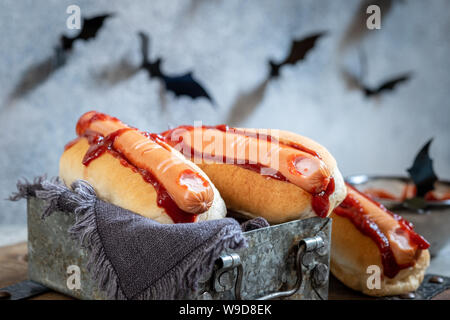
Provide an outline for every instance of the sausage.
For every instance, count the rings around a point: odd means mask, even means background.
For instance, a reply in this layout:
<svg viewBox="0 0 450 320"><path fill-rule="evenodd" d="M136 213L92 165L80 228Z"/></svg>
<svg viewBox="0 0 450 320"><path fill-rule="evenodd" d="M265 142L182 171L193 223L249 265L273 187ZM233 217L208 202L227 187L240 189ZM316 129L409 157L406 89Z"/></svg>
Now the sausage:
<svg viewBox="0 0 450 320"><path fill-rule="evenodd" d="M208 210L211 206L213 202L214 196L213 190L209 182L182 158L176 155L172 148L154 135L148 134L129 127L117 119L102 113L92 111L83 115L79 120L76 127L76 131L79 136L83 136L88 130L96 132L106 137L109 135L117 134L113 141L113 148L119 152L128 161L137 168L146 170L152 173L162 184L166 189L170 196L181 210L193 214L199 214Z"/></svg>
<svg viewBox="0 0 450 320"><path fill-rule="evenodd" d="M267 170L278 171L289 181L311 194L317 194L326 190L331 177L330 170L318 155L309 153L300 149L300 146L292 146L281 142L272 136L229 128L223 129L219 126L215 127L197 127L183 126L163 133L166 142L184 154L193 157L194 162L200 160L206 163L210 162L232 164L259 164Z"/></svg>
<svg viewBox="0 0 450 320"><path fill-rule="evenodd" d="M429 244L425 239L415 232L412 225L401 217L389 211L383 206L351 186L347 184L347 195L343 202L331 214L333 227L331 246L330 269L334 276L351 288L372 296L396 295L414 291L418 288L423 279L426 269L429 264L429 254L428 250ZM378 267L381 272L379 279L379 286L369 285L373 279L373 273L374 267Z"/></svg>

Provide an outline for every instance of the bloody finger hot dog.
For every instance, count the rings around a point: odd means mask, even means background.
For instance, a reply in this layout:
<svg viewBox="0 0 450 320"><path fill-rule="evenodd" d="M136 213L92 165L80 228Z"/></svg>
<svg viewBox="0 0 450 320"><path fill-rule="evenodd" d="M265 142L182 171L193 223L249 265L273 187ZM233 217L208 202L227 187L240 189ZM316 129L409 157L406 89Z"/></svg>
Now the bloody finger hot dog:
<svg viewBox="0 0 450 320"><path fill-rule="evenodd" d="M399 216L389 211L383 206L347 184L348 193L344 201L332 212L333 224L331 248L331 272L346 285L354 289L373 296L395 295L414 291L418 288L424 277L425 271L429 264L428 242L414 231L411 224ZM371 274L367 268L377 266L381 272L378 289L375 285L367 282Z"/></svg>
<svg viewBox="0 0 450 320"><path fill-rule="evenodd" d="M98 194L116 204L162 222L191 222L196 221L199 214L202 218L222 217L226 214L222 199L206 175L194 164L186 160L175 150L168 145L157 135L144 132L126 125L117 119L107 115L93 111L85 114L79 119L76 128L78 138L67 146L60 162L60 175L68 185L75 179L85 179L92 183ZM148 194L137 199L138 191L145 193L144 188Z"/></svg>
<svg viewBox="0 0 450 320"><path fill-rule="evenodd" d="M271 223L279 223L299 218L307 218L315 215L325 217L329 215L334 208L345 196L344 182L335 161L326 149L308 138L285 131L257 129L240 129L222 125L198 127L183 126L161 133L167 143L178 150L201 167L219 190L229 208L250 217L261 216L265 218Z"/></svg>

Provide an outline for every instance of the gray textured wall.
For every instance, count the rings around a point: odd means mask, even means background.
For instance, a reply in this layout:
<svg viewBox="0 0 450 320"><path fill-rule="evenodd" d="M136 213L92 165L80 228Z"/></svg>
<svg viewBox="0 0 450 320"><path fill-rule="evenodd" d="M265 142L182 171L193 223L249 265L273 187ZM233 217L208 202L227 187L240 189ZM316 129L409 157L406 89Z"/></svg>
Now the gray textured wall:
<svg viewBox="0 0 450 320"><path fill-rule="evenodd" d="M25 236L25 202L11 203L4 200L15 188L15 181L21 177L31 177L45 173L51 176L57 174L59 157L65 143L73 137L76 120L85 111L95 109L114 115L135 126L157 132L166 129L169 124L176 125L200 120L208 124L222 123L230 119L232 107L240 95L257 89L268 72L267 59L282 59L288 50L291 39L326 29L328 33L302 63L284 68L279 78L267 84L265 92L252 98L260 101L249 116L238 123L235 116L232 124L254 127L267 127L291 130L312 137L327 147L335 156L344 175L363 173L403 174L420 146L431 137L435 137L432 149L436 170L441 178L450 178L450 110L448 101L450 57L450 0L425 1L409 0L393 5L391 11L382 19L382 30L372 31L354 47L338 56L337 49L346 29L359 5L357 0L335 1L331 0L235 1L226 0L144 1L49 1L1 0L0 5L0 125L1 129L0 150L0 244L22 240ZM8 97L27 68L51 55L60 33L71 33L65 28L66 6L78 3L85 17L109 11L118 13L116 17L108 21L94 42L77 42L68 63L34 91L12 103L7 103ZM134 65L140 62L137 31L143 29L151 36L151 56L164 56L163 69L172 74L192 69L219 104L215 111L205 99L176 98L171 94L161 94L159 81L152 80L142 71L123 81L112 85L103 79L115 76L108 71L119 65ZM349 91L338 72L342 63L354 68L358 52L364 52L367 58L366 81L373 86L394 75L413 70L413 78L393 92L376 99L367 99L358 91ZM248 109L254 101L244 99Z"/></svg>

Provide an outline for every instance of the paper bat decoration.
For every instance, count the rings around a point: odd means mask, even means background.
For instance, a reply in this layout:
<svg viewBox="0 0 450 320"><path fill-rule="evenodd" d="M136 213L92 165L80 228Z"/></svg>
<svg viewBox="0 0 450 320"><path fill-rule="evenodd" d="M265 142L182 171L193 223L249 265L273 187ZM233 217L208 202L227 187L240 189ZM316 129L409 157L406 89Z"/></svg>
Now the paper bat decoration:
<svg viewBox="0 0 450 320"><path fill-rule="evenodd" d="M75 37L71 37L61 36L61 48L65 51L71 50L74 42L77 40L84 40L86 41L90 39L95 37L100 29L103 25L105 20L113 16L113 14L106 14L104 15L96 16L91 18L85 19L83 17L83 25L81 30L79 34Z"/></svg>
<svg viewBox="0 0 450 320"><path fill-rule="evenodd" d="M412 167L407 170L417 189L417 196L424 197L427 192L434 189L434 184L438 179L433 169L433 161L429 155L429 148L433 140L434 139L430 139L422 148L416 156Z"/></svg>
<svg viewBox="0 0 450 320"><path fill-rule="evenodd" d="M326 32L319 32L317 33L298 40L292 41L291 47L289 52L284 60L277 63L270 59L269 62L270 71L267 77L263 79L257 86L247 92L243 92L237 97L232 106L227 118L227 123L231 125L237 126L248 118L256 109L264 97L265 91L270 81L280 75L280 69L286 65L293 65L305 59L306 56L309 51L314 48L317 41L320 37L326 34Z"/></svg>
<svg viewBox="0 0 450 320"><path fill-rule="evenodd" d="M395 89L399 84L406 82L412 77L412 73L406 73L390 79L380 85L376 87L371 87L364 84L363 81L352 74L342 69L342 74L349 88L361 90L367 98L378 96L383 93L387 91L391 91Z"/></svg>
<svg viewBox="0 0 450 320"><path fill-rule="evenodd" d="M83 20L83 25L81 30L77 36L71 37L61 36L60 40L54 51L54 54L42 61L32 65L24 72L19 82L9 96L7 103L8 104L16 99L24 96L41 84L45 82L55 71L65 65L70 54L74 42L78 40L82 41L86 41L95 37L103 25L106 19L113 16L113 14L104 14Z"/></svg>
<svg viewBox="0 0 450 320"><path fill-rule="evenodd" d="M325 32L322 32L309 36L300 40L293 40L290 51L288 55L282 62L276 63L271 60L269 61L270 69L270 78L274 78L279 76L279 72L281 67L285 65L293 65L300 61L304 59L306 55L315 45L317 40L325 34Z"/></svg>
<svg viewBox="0 0 450 320"><path fill-rule="evenodd" d="M367 86L362 86L362 88L366 96L368 97L380 94L381 93L388 90L392 91L397 85L407 81L411 78L411 74L408 73L392 79L387 81L383 83L379 86L375 88L371 88Z"/></svg>
<svg viewBox="0 0 450 320"><path fill-rule="evenodd" d="M193 98L206 97L215 107L215 104L212 98L196 79L195 80L191 72L180 75L169 76L162 72L161 67L162 59L158 57L155 61L150 61L149 56L149 38L147 34L143 32L139 32L139 36L141 40L142 64L140 68L145 69L151 78L159 78L163 83L166 90L173 92L176 96L180 96L184 95Z"/></svg>

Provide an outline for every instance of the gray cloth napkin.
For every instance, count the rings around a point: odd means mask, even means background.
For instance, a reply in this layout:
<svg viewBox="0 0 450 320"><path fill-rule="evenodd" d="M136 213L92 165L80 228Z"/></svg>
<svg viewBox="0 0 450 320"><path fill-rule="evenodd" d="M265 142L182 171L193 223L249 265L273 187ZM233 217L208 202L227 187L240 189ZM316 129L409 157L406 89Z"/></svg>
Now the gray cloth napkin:
<svg viewBox="0 0 450 320"><path fill-rule="evenodd" d="M236 250L247 246L241 227L236 220L229 218L196 223L176 224L169 225L160 223L98 199L93 188L87 182L80 180L74 183L71 191L57 179L50 180L40 177L32 183L18 181L18 192L11 196L10 200L18 200L22 198L36 197L47 201L48 205L42 214L43 218L57 211L76 214L76 221L69 231L70 235L79 241L82 247L86 248L90 254L88 268L101 289L105 291L110 299L181 299L197 289L198 281L211 271L221 251L227 249ZM266 220L259 218L243 223L244 231L269 226Z"/></svg>

